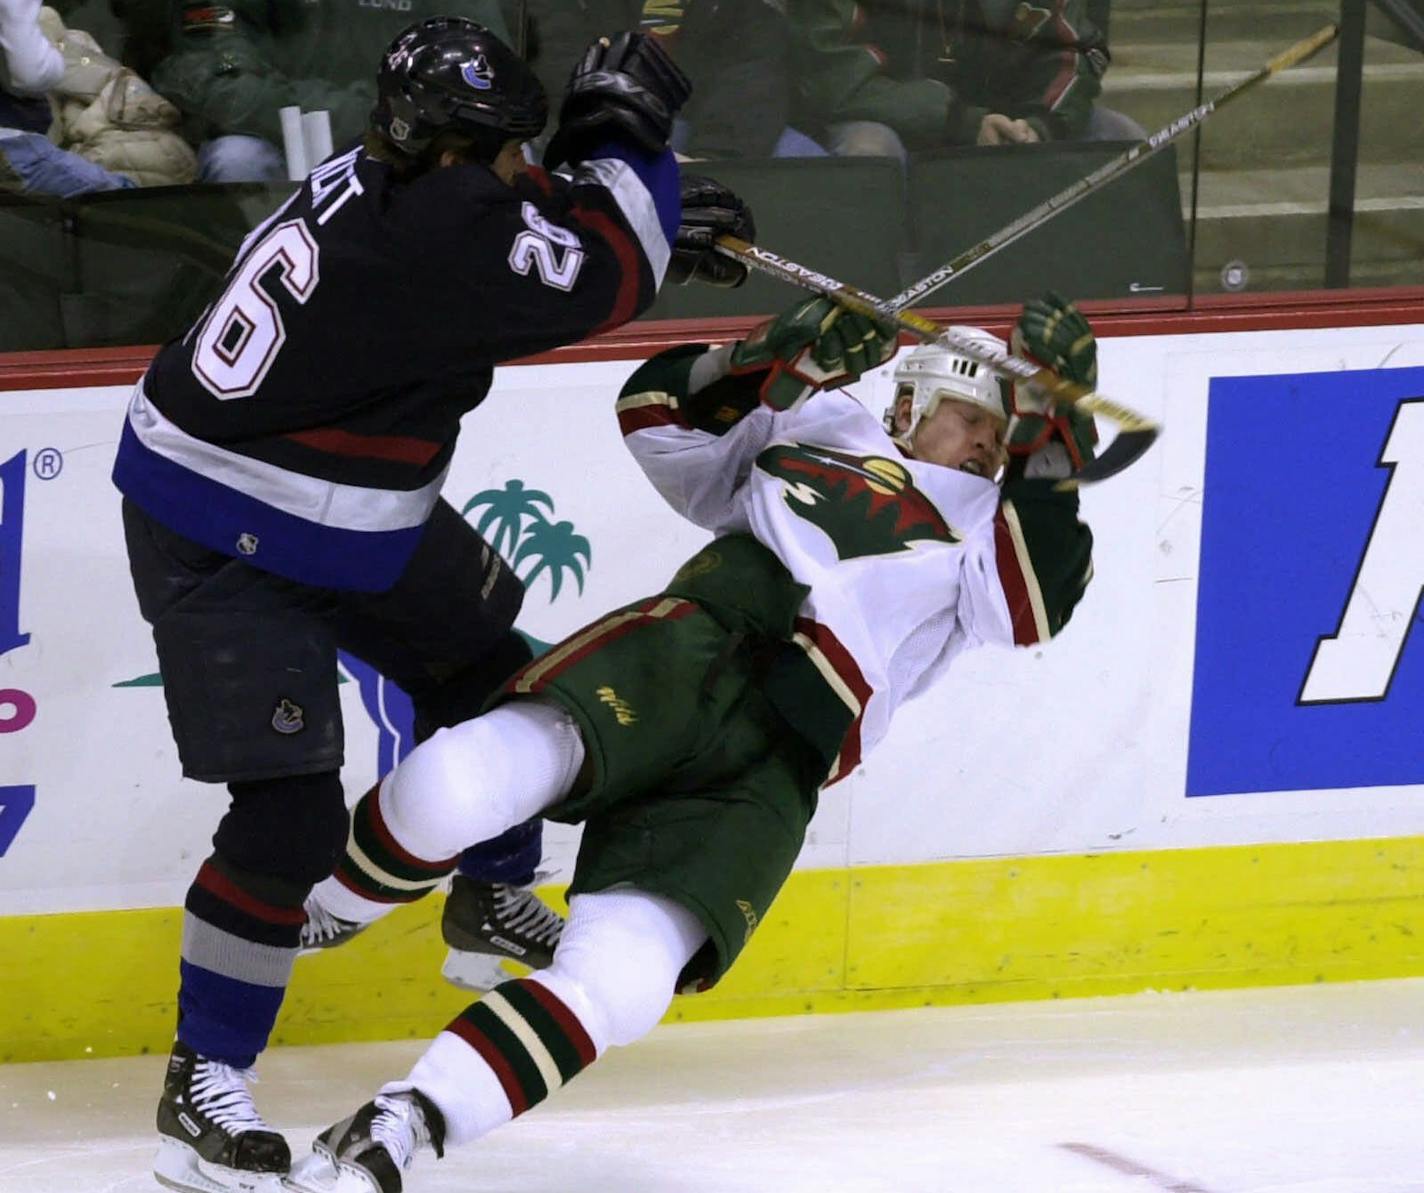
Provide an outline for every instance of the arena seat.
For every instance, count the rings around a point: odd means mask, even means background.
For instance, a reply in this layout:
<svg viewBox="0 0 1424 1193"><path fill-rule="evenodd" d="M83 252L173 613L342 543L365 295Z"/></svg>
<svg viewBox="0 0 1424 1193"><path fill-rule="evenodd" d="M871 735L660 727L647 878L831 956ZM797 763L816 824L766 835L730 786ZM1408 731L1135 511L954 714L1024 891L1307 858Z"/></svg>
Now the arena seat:
<svg viewBox="0 0 1424 1193"><path fill-rule="evenodd" d="M285 200L291 185L236 184L195 188L155 188L97 193L71 201L77 285L65 311L65 333L70 347L158 343L182 332L215 294L245 234Z"/></svg>
<svg viewBox="0 0 1424 1193"><path fill-rule="evenodd" d="M6 194L0 197L0 244L5 245L3 256L3 283L0 287L0 352L65 348L62 311L66 294L73 289L71 264L65 241L64 207L57 201Z"/></svg>

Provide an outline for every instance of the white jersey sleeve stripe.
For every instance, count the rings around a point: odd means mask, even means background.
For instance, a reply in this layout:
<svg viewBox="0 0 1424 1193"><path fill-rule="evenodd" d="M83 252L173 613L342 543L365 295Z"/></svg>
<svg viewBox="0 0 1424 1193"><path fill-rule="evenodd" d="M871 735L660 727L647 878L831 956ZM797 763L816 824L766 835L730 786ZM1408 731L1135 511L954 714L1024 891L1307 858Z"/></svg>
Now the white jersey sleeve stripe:
<svg viewBox="0 0 1424 1193"><path fill-rule="evenodd" d="M655 286L660 287L670 258L670 247L660 221L658 211L652 195L633 169L627 163L611 158L604 158L582 162L573 175L573 184L592 183L608 189L631 228L652 271Z"/></svg>
<svg viewBox="0 0 1424 1193"><path fill-rule="evenodd" d="M189 435L164 416L146 397L141 381L132 395L128 417L133 433L146 448L182 467L249 496L277 510L321 526L364 532L395 531L424 525L437 501L445 478L445 470L420 489L410 490L385 490L321 480L234 452Z"/></svg>

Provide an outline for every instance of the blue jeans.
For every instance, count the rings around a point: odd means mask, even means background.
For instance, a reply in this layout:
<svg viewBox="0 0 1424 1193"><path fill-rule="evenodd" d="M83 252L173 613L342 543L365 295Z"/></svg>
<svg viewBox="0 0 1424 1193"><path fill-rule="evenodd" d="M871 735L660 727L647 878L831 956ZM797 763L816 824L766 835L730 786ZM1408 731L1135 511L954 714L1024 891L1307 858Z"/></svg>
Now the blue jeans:
<svg viewBox="0 0 1424 1193"><path fill-rule="evenodd" d="M247 135L232 134L217 137L201 145L198 150L198 167L197 182L202 183L258 182L286 181L287 176L285 157L280 149L265 139Z"/></svg>
<svg viewBox="0 0 1424 1193"><path fill-rule="evenodd" d="M788 126L783 128L773 148L771 156L779 158L790 157L816 157L829 156L828 151L810 137L794 128ZM691 125L686 119L678 118L674 123L670 144L674 151L684 153L691 137Z"/></svg>
<svg viewBox="0 0 1424 1193"><path fill-rule="evenodd" d="M773 150L772 157L817 157L830 156L829 151L807 135L792 127L788 126L783 129Z"/></svg>
<svg viewBox="0 0 1424 1193"><path fill-rule="evenodd" d="M65 198L97 191L134 188L136 183L55 145L46 137L35 133L19 133L0 130L0 180L8 176L18 182L18 189L23 193Z"/></svg>
<svg viewBox="0 0 1424 1193"><path fill-rule="evenodd" d="M826 144L831 153L838 156L872 156L897 158L904 166L908 161L908 153L899 135L887 125L872 121L850 121L828 125ZM1146 140L1147 134L1140 124L1127 115L1095 103L1090 112L1089 119L1079 141Z"/></svg>
<svg viewBox="0 0 1424 1193"><path fill-rule="evenodd" d="M873 121L856 120L834 123L827 127L827 146L831 154L838 156L856 156L889 157L897 159L904 168L908 162L908 153L899 135L888 125Z"/></svg>

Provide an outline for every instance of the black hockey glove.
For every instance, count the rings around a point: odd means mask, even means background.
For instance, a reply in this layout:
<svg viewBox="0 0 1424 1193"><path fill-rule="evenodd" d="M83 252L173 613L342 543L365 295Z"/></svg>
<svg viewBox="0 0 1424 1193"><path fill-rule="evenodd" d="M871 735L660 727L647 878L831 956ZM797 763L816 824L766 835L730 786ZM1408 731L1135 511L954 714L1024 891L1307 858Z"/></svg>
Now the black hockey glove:
<svg viewBox="0 0 1424 1193"><path fill-rule="evenodd" d="M733 192L711 178L683 173L681 177L681 218L667 273L668 280L680 285L695 280L719 287L737 287L745 282L749 271L741 262L718 253L714 247L717 236L727 234L752 243L756 237L755 222L750 208Z"/></svg>
<svg viewBox="0 0 1424 1193"><path fill-rule="evenodd" d="M544 164L550 170L565 162L575 165L600 144L612 138L628 139L646 151L656 153L667 147L674 118L691 94L691 82L656 40L639 32L626 32L596 40L576 65L571 76L560 109L559 126L545 153Z"/></svg>

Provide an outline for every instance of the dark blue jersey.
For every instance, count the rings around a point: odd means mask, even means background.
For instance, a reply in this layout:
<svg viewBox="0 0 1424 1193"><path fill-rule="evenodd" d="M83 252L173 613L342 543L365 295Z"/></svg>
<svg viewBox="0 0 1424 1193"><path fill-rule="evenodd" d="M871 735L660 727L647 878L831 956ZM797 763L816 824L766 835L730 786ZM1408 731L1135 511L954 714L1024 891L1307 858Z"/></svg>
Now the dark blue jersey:
<svg viewBox="0 0 1424 1193"><path fill-rule="evenodd" d="M300 581L330 587L383 591L399 576L439 495L462 415L484 400L496 363L572 342L629 320L650 305L663 276L678 215L677 167L668 153L650 158L618 150L580 165L571 180L535 170L506 186L486 166L454 165L400 181L390 166L356 148L321 165L287 203L246 238L220 296L185 336L162 347L133 396L113 475L119 488L154 519L208 547Z"/></svg>

